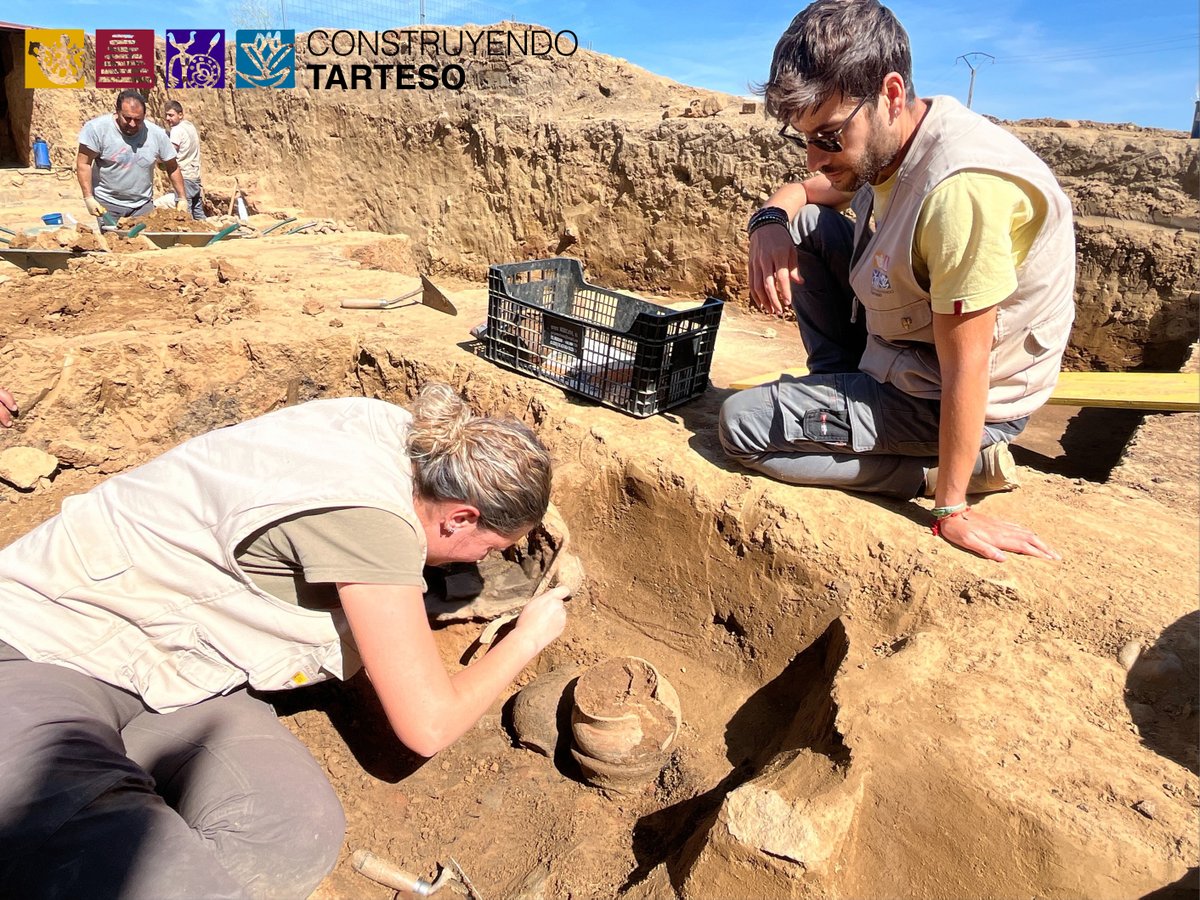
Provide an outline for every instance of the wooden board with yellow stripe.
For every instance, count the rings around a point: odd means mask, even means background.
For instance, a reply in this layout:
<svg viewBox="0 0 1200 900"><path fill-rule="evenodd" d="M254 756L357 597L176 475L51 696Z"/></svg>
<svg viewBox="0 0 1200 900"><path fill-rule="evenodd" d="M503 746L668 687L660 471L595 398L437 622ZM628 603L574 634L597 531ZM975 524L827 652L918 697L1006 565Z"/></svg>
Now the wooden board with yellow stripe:
<svg viewBox="0 0 1200 900"><path fill-rule="evenodd" d="M1200 411L1200 373L1098 372L1063 372L1048 403L1068 406L1118 408L1163 411ZM805 367L794 367L780 371L765 373L736 380L730 386L735 389L743 389L774 381L784 375L798 376L808 374Z"/></svg>

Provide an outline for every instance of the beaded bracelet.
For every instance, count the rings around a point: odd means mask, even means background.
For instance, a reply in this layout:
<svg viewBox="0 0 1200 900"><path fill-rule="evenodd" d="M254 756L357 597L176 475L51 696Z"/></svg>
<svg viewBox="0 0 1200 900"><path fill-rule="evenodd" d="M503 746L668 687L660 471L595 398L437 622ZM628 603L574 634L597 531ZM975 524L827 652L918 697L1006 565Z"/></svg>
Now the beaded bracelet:
<svg viewBox="0 0 1200 900"><path fill-rule="evenodd" d="M758 210L750 217L747 227L747 233L752 234L759 228L772 224L778 224L787 227L791 219L785 210L779 207L769 206Z"/></svg>
<svg viewBox="0 0 1200 900"><path fill-rule="evenodd" d="M932 511L933 516L937 519L945 518L955 513L965 511L969 505L964 501L957 504L945 507L935 507Z"/></svg>
<svg viewBox="0 0 1200 900"><path fill-rule="evenodd" d="M941 525L945 520L961 516L966 518L971 509L965 502L956 507L951 507L937 508L934 510L935 516L940 510L949 509L952 511L937 516L931 526L932 533L935 537L940 536L941 530Z"/></svg>

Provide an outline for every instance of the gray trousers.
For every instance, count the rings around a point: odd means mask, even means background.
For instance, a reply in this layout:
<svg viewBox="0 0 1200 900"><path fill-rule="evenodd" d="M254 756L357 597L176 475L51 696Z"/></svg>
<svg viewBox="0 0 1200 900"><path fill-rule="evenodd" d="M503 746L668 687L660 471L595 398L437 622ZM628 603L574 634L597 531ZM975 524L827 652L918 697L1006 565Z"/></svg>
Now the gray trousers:
<svg viewBox="0 0 1200 900"><path fill-rule="evenodd" d="M809 375L788 378L733 394L722 406L718 435L727 454L748 468L792 484L832 487L908 499L920 494L928 469L937 465L940 401L914 397L857 370L867 339L864 313L851 322L854 297L849 281L853 244L853 223L832 209L808 204L791 223L802 286L792 285L792 302L808 357ZM980 448L1017 437L1029 419L987 424L981 436Z"/></svg>
<svg viewBox="0 0 1200 900"><path fill-rule="evenodd" d="M147 899L306 898L336 863L346 826L340 803L318 764L265 704L242 690L164 715L150 710L134 695L62 666L31 662L0 641L0 898L143 898Z"/></svg>
<svg viewBox="0 0 1200 900"><path fill-rule="evenodd" d="M204 220L207 218L204 210L202 186L200 178L194 180L185 178L184 182L186 198L191 216L195 220Z"/></svg>

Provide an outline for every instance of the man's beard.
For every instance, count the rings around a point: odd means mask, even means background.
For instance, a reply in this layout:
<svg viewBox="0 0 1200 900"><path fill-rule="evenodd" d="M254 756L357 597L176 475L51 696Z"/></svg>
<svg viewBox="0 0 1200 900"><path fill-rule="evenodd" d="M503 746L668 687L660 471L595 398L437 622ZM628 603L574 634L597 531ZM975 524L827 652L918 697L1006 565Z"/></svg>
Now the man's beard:
<svg viewBox="0 0 1200 900"><path fill-rule="evenodd" d="M900 141L878 125L872 109L869 114L871 123L871 131L861 156L853 165L844 170L845 176L852 176L849 186L835 185L841 190L851 193L857 192L860 188L869 183L875 184L880 173L892 164L900 150Z"/></svg>

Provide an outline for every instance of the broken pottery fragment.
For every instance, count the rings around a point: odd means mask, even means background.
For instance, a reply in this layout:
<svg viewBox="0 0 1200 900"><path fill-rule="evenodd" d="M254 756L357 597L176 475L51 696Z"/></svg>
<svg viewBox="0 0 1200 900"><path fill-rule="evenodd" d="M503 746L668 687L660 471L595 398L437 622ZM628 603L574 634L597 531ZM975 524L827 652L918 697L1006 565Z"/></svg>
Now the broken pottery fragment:
<svg viewBox="0 0 1200 900"><path fill-rule="evenodd" d="M512 726L519 744L553 759L561 737L570 733L570 704L574 683L582 670L579 666L568 666L540 675L517 694L512 706Z"/></svg>

